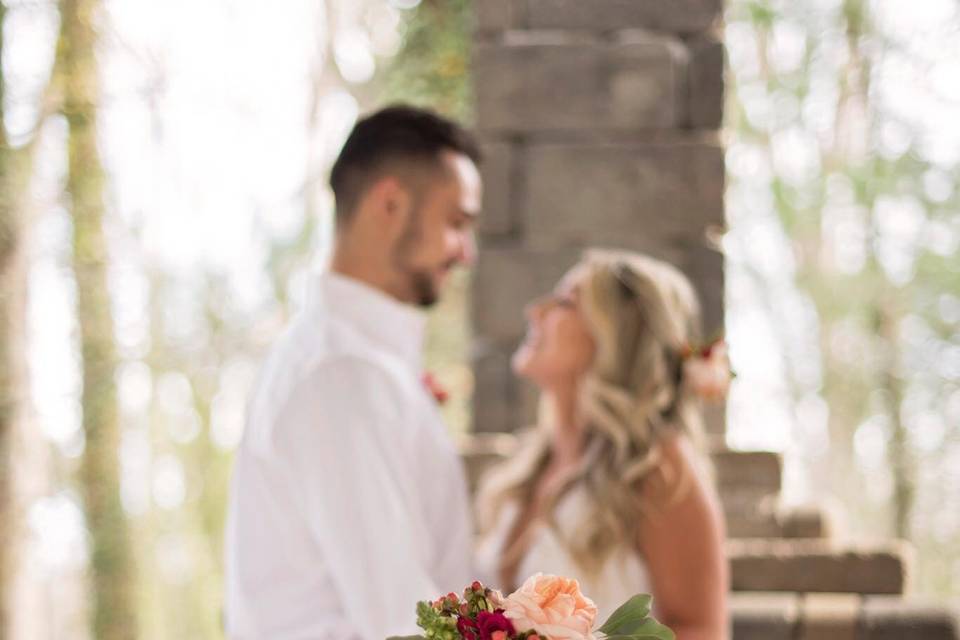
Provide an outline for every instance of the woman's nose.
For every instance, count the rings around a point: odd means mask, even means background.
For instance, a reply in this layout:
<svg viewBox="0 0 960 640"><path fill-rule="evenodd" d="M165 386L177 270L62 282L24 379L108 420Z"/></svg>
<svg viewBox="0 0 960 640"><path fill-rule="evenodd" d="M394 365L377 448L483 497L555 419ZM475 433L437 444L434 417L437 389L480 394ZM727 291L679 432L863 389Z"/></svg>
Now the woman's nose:
<svg viewBox="0 0 960 640"><path fill-rule="evenodd" d="M536 321L541 316L544 303L542 298L539 298L532 301L525 306L524 311L526 318L530 321Z"/></svg>

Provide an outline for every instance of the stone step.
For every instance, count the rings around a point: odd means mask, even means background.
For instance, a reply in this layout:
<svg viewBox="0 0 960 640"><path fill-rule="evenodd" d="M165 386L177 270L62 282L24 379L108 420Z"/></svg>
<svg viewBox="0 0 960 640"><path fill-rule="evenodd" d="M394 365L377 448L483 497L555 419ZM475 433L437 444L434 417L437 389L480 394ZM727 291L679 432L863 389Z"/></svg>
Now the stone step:
<svg viewBox="0 0 960 640"><path fill-rule="evenodd" d="M950 609L934 603L928 602L905 600L889 596L875 596L866 598L862 606L858 640L862 638L873 640L960 640L960 618L956 609Z"/></svg>
<svg viewBox="0 0 960 640"><path fill-rule="evenodd" d="M463 460L466 472L468 484L471 494L474 494L484 473L493 466L507 459L517 448L517 439L515 435L504 433L488 433L463 435L457 441L457 446Z"/></svg>
<svg viewBox="0 0 960 640"><path fill-rule="evenodd" d="M865 596L833 593L815 594L749 592L731 594L730 603L734 640L960 640L960 624L955 610L913 599L904 599L898 596Z"/></svg>
<svg viewBox="0 0 960 640"><path fill-rule="evenodd" d="M782 456L776 452L758 451L739 451L722 448L711 453L716 475L716 482L722 499L726 495L756 498L779 494L782 486Z"/></svg>
<svg viewBox="0 0 960 640"><path fill-rule="evenodd" d="M733 591L828 592L868 594L902 594L906 586L912 553L908 543L897 541L868 544L843 544L826 539L743 539L727 541L727 551L731 569L731 582Z"/></svg>
<svg viewBox="0 0 960 640"><path fill-rule="evenodd" d="M728 538L822 538L829 537L831 529L826 513L817 506L789 507L781 507L774 501L765 500L758 503L752 508L732 507L724 503L724 512Z"/></svg>
<svg viewBox="0 0 960 640"><path fill-rule="evenodd" d="M798 538L827 536L828 529L825 515L817 508L785 509L778 506L781 471L781 457L777 453L749 451L745 452L722 449L713 454L715 472L726 519L728 536L732 538L772 538L781 537ZM462 436L458 444L464 460L471 492L475 490L483 473L493 465L506 459L515 451L517 440L514 435L489 433Z"/></svg>
<svg viewBox="0 0 960 640"><path fill-rule="evenodd" d="M730 501L748 505L752 508L759 498L779 495L782 478L782 457L779 453L762 451L738 451L722 448L710 452L720 497L729 496ZM460 437L459 443L460 449L470 469L471 475L478 475L490 465L510 455L516 447L516 436L505 433L475 433Z"/></svg>

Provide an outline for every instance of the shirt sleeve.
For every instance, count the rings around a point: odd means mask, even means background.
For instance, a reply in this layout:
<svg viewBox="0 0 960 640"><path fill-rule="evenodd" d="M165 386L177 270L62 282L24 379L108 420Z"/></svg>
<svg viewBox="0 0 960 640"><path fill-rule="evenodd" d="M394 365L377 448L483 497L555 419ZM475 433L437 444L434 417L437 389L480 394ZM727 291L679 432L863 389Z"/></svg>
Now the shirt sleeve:
<svg viewBox="0 0 960 640"><path fill-rule="evenodd" d="M405 405L402 388L374 364L355 358L344 358L322 366L301 381L279 417L276 441L306 518L350 623L364 640L384 640L387 636L417 634L415 602L440 596L427 571L428 531L415 489L402 443Z"/></svg>

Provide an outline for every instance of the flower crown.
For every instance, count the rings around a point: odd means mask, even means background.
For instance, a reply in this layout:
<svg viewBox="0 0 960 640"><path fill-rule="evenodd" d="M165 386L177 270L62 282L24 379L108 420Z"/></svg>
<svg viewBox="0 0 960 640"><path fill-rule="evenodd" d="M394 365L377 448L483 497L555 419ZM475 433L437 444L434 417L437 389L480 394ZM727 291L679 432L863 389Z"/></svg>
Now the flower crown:
<svg viewBox="0 0 960 640"><path fill-rule="evenodd" d="M728 355L728 348L723 336L719 336L699 347L694 347L688 344L682 348L680 354L682 362L682 380L696 395L706 400L719 401L726 397L732 379L735 375L731 368Z"/></svg>
<svg viewBox="0 0 960 640"><path fill-rule="evenodd" d="M698 396L706 400L715 401L722 400L728 392L731 380L735 375L730 366L727 346L721 333L701 346L695 347L687 343L680 349L682 364L680 379ZM627 262L619 261L612 267L612 273L625 295L637 300L637 291L631 283L632 273Z"/></svg>

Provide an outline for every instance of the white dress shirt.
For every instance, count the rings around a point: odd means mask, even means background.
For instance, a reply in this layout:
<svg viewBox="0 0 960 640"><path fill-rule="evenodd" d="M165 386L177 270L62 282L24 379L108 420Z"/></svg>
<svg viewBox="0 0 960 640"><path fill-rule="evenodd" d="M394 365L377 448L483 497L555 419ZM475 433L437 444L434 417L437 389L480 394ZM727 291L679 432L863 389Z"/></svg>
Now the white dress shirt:
<svg viewBox="0 0 960 640"><path fill-rule="evenodd" d="M235 461L226 534L226 625L228 638L284 640L384 640L387 636L417 634L415 602L460 590L471 581L471 534L470 510L462 465L442 422L434 398L422 385L421 352L425 319L421 313L362 283L328 272L315 278L305 312L299 315L271 351L250 401L244 436Z"/></svg>

